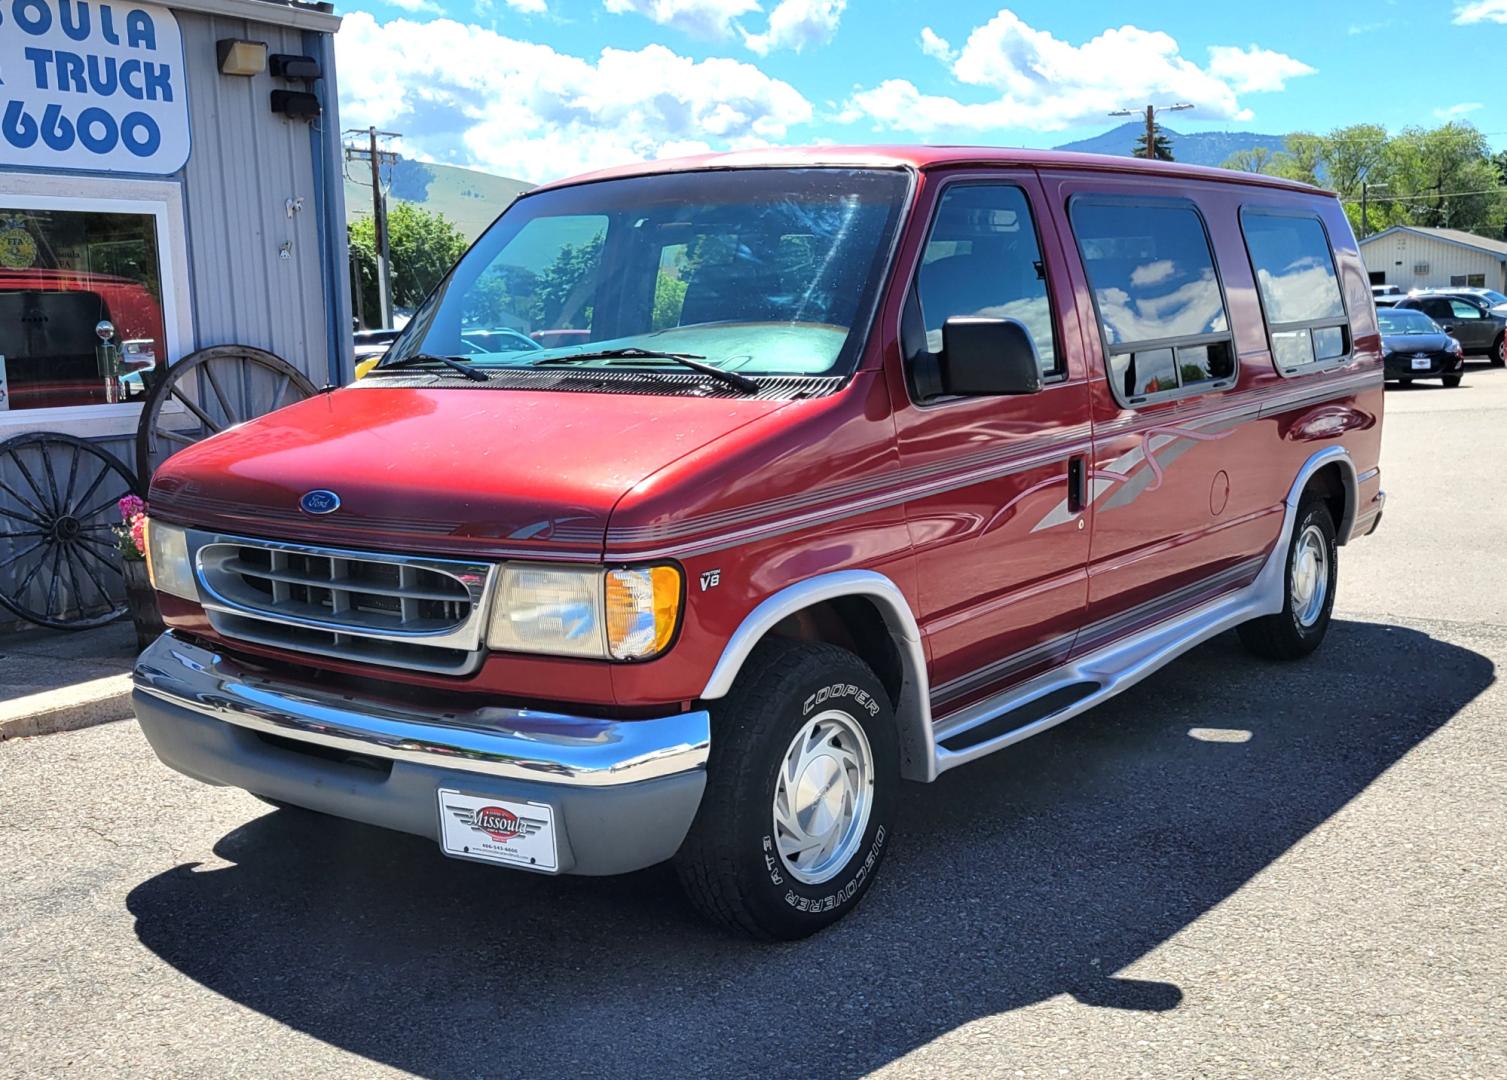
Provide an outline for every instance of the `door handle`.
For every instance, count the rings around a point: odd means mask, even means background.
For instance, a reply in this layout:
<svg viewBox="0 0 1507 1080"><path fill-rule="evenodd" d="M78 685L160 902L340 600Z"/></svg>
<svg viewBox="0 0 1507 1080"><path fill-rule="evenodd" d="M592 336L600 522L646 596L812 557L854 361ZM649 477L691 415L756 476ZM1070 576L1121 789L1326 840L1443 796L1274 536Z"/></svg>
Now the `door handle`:
<svg viewBox="0 0 1507 1080"><path fill-rule="evenodd" d="M1086 504L1086 462L1083 456L1074 456L1068 460L1068 511L1075 514L1082 512Z"/></svg>

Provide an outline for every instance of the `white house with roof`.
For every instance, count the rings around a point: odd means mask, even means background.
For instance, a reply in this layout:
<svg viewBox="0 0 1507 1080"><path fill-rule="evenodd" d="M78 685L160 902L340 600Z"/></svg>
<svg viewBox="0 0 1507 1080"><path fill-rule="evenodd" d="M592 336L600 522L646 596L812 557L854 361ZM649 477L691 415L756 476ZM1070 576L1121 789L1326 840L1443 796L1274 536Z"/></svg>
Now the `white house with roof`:
<svg viewBox="0 0 1507 1080"><path fill-rule="evenodd" d="M1507 292L1507 240L1489 238L1455 229L1406 226L1394 226L1361 241L1359 246L1372 283L1395 285L1406 291L1417 288L1448 287L1482 287Z"/></svg>

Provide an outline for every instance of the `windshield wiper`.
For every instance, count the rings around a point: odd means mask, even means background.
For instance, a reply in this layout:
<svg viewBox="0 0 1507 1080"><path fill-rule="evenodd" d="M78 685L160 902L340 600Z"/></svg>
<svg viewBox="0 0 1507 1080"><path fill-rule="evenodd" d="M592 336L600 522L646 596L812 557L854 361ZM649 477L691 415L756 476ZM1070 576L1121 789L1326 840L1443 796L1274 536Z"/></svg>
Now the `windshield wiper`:
<svg viewBox="0 0 1507 1080"><path fill-rule="evenodd" d="M453 370L473 381L487 381L487 376L477 369L468 367L462 362L462 358L424 353L417 353L392 362L379 364L376 370L393 370L408 367L418 367L428 365L440 364Z"/></svg>
<svg viewBox="0 0 1507 1080"><path fill-rule="evenodd" d="M704 355L659 351L630 346L592 351L559 357L545 358L534 362L533 366L562 365L601 360L610 362L615 361L667 360L718 379L746 393L757 393L760 388L758 383L747 376L706 363Z"/></svg>

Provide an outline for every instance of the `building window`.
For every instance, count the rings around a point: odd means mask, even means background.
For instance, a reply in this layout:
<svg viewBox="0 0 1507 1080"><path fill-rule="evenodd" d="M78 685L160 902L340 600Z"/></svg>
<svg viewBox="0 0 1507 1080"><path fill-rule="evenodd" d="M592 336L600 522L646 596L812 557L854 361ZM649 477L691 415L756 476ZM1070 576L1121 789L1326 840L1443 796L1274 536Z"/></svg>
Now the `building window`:
<svg viewBox="0 0 1507 1080"><path fill-rule="evenodd" d="M1316 216L1246 210L1240 215L1246 243L1269 332L1273 358L1279 371L1289 374L1320 364L1328 364L1345 358L1350 350L1349 327L1332 252L1322 223Z"/></svg>
<svg viewBox="0 0 1507 1080"><path fill-rule="evenodd" d="M1192 203L1179 200L1148 202L1097 197L1075 199L1071 208L1072 225L1094 297L1107 354L1112 386L1124 404L1134 405L1185 392L1199 392L1229 385L1236 375L1235 351L1219 279L1202 217Z"/></svg>
<svg viewBox="0 0 1507 1080"><path fill-rule="evenodd" d="M158 216L154 214L106 210L42 208L0 196L0 410L14 411L126 403L144 397L151 373L168 360ZM115 331L103 341L96 328L107 321Z"/></svg>

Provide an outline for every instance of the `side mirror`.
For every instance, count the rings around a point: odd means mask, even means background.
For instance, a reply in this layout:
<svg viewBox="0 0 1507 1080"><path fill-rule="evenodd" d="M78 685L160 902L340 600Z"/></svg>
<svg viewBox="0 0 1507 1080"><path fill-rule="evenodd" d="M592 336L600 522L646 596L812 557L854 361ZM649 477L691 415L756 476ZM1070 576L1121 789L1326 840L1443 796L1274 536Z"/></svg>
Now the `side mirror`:
<svg viewBox="0 0 1507 1080"><path fill-rule="evenodd" d="M1039 359L1029 333L1020 321L1006 318L953 317L946 320L943 327L943 346L939 359L939 371L942 393L948 395L975 396L1033 394L1043 389Z"/></svg>

